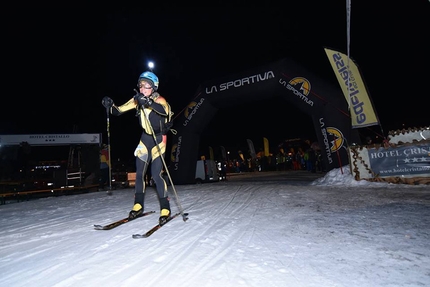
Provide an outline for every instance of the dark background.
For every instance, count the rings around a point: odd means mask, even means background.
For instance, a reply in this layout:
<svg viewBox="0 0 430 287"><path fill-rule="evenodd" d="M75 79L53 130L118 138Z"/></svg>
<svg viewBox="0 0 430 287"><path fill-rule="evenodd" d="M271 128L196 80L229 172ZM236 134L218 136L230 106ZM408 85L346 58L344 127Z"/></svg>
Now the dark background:
<svg viewBox="0 0 430 287"><path fill-rule="evenodd" d="M3 28L4 84L0 122L0 134L61 133L102 133L106 142L107 115L100 99L109 95L119 106L133 96L138 76L147 69L147 61L155 61L154 73L161 79L159 91L170 103L176 115L193 99L200 84L209 80L240 72L286 58L292 58L326 80L338 86L337 80L324 51L324 46L347 53L347 24L346 1L284 1L282 5L268 2L259 4L220 5L216 7L151 7L144 5L128 8L103 4L82 5L71 3L60 6L27 5L7 11ZM363 135L386 136L390 130L429 125L427 83L430 45L428 41L430 2L424 0L375 3L367 1L351 1L350 54L359 66L382 125L360 131ZM220 110L202 136L201 147L222 145L234 149L246 145L246 138L252 139L257 148L262 145L262 137L268 138L271 145L276 145L286 139L303 138L316 139L313 125L310 118L282 99L267 100L261 94L261 100ZM110 116L110 133L112 158L132 158L141 131L134 114L130 112L119 117ZM273 113L274 107L280 113Z"/></svg>

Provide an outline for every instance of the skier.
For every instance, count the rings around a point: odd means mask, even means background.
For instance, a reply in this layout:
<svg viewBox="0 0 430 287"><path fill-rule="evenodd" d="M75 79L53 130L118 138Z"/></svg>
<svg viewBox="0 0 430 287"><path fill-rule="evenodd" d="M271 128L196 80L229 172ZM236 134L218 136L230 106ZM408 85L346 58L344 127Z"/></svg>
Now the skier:
<svg viewBox="0 0 430 287"><path fill-rule="evenodd" d="M159 222L162 226L167 220L171 213L167 187L167 184L162 175L163 163L166 147L167 133L171 125L171 117L172 113L169 105L165 99L157 92L159 85L158 77L150 71L146 71L139 76L137 85L139 89L135 96L122 105L116 106L111 98L105 97L102 102L105 107L109 109L111 114L118 116L130 110L136 110L136 115L143 130L137 147L134 153L136 160L136 174L134 204L133 208L129 213L129 219L133 219L141 215L144 209L145 189L145 175L150 164L152 178L153 178L159 199L160 209L160 215Z"/></svg>

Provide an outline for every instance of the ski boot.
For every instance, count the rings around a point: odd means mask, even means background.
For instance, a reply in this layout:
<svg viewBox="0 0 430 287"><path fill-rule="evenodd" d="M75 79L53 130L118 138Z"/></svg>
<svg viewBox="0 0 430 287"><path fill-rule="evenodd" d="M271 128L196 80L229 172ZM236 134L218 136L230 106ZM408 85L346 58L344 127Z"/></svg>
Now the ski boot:
<svg viewBox="0 0 430 287"><path fill-rule="evenodd" d="M168 220L170 216L170 210L168 209L162 209L160 213L159 221L159 225L161 226L165 224Z"/></svg>
<svg viewBox="0 0 430 287"><path fill-rule="evenodd" d="M129 220L132 220L142 215L143 213L143 208L141 204L137 203L135 203L131 211L129 213L129 217L128 215Z"/></svg>

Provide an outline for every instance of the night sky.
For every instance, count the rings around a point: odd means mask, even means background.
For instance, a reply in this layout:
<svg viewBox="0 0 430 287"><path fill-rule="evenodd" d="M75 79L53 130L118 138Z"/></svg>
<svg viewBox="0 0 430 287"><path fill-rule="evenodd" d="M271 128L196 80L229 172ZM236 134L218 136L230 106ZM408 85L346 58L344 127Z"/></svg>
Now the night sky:
<svg viewBox="0 0 430 287"><path fill-rule="evenodd" d="M326 80L338 86L337 80L324 51L324 46L347 53L347 21L345 1L286 1L282 6L275 4L253 8L225 6L214 8L148 8L68 7L28 7L11 12L3 35L5 83L8 88L3 91L0 134L69 133L76 131L82 133L102 133L106 140L107 114L100 100L105 96L110 96L118 106L133 96L138 76L147 69L147 61L155 61L154 73L161 79L159 91L170 103L177 115L194 97L201 83L275 62L284 58L292 58ZM375 3L375 1L351 1L350 55L359 65L382 126L372 127L377 133L387 135L389 131L406 127L429 126L428 83L430 4L427 0ZM266 100L263 93L259 101L219 111L202 137L204 145L241 146L250 137L258 147L263 136L273 143L296 137L305 137L316 140L313 125L310 118L282 99ZM110 128L113 157L132 156L140 134L140 128L132 111L119 117L110 116Z"/></svg>

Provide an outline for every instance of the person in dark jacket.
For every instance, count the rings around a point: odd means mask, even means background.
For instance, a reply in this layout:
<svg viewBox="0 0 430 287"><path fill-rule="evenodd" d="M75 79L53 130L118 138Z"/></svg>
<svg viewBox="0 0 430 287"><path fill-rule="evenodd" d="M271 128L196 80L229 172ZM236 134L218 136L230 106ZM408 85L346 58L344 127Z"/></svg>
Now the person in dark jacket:
<svg viewBox="0 0 430 287"><path fill-rule="evenodd" d="M102 190L107 186L110 187L109 178L110 161L109 160L109 150L107 145L103 144L100 151L100 172L99 185L99 189Z"/></svg>

